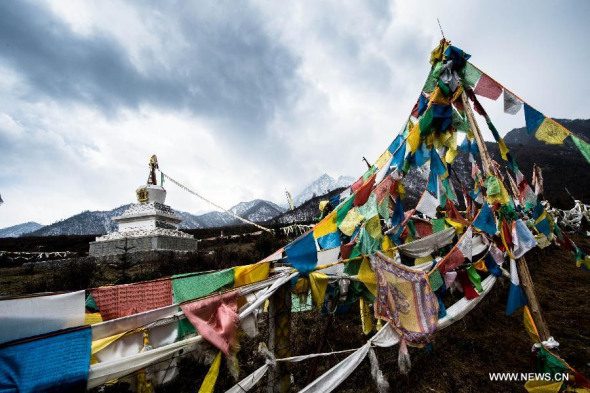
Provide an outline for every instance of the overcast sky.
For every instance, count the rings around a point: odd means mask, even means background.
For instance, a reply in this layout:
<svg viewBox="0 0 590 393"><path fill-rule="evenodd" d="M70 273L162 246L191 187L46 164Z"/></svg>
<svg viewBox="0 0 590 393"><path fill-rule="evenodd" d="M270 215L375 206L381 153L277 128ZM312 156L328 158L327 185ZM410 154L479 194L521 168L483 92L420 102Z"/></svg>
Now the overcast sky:
<svg viewBox="0 0 590 393"><path fill-rule="evenodd" d="M446 37L473 56L471 61L548 116L563 118L590 118L589 27L590 1L459 1L455 2L375 1L278 1L143 2L0 1L0 193L5 202L0 208L0 227L31 221L47 224L86 210L107 210L135 200L135 189L146 181L149 157L156 153L163 171L227 208L241 201L261 198L283 203L285 187L294 195L321 174L359 176L365 169L361 156L373 162L398 133L417 98L429 69L429 53L441 38L436 16L440 18ZM501 103L482 99L502 135L525 122L522 112L515 116L502 114ZM169 183L167 202L175 208L195 213L211 208Z"/></svg>

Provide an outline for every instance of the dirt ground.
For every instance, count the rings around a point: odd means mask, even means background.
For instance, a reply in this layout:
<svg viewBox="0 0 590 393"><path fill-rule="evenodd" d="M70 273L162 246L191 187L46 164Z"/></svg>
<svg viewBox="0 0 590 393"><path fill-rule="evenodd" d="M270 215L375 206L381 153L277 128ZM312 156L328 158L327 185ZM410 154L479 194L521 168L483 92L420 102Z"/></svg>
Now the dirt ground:
<svg viewBox="0 0 590 393"><path fill-rule="evenodd" d="M535 373L535 357L531 350L531 343L524 329L521 311L506 317L505 311L510 281L502 277L482 302L462 320L437 333L431 350L409 347L413 367L408 375L399 374L397 362L398 348L376 349L377 357L393 392L525 392L524 382L491 382L489 376L491 372ZM573 368L590 377L590 274L576 267L572 256L558 247L551 246L543 250L532 250L526 257L538 297L551 334L560 344L559 353ZM217 242L190 259L174 264L165 264L156 268L134 267L130 273L133 279L148 279L152 276L223 267L245 263L238 256L248 252L248 261L276 247L274 242L267 239L256 239L255 241ZM70 272L71 277L58 280L55 272L24 272L19 266L0 267L0 294L40 290L76 289L88 284L102 284L115 279L115 272L103 267L84 270L89 279L80 280L80 273ZM361 329L358 303L354 303L347 314L335 316L327 335L323 352L357 348L367 340ZM292 314L292 355L314 353L323 334L327 317L316 311ZM170 385L157 388L159 392L193 392L197 390L208 367L190 359L184 359L181 364L181 376ZM255 352L259 342L266 340L268 328L263 320L260 336L254 339L242 338L239 353L241 379L263 364L263 358ZM376 392L376 387L370 375L368 358L338 387L337 392ZM306 385L311 361L292 364L293 390L297 391ZM215 392L223 392L235 383L225 364L221 370ZM317 362L316 377L347 356L343 354L323 358ZM573 240L586 251L590 251L590 239L574 236ZM126 392L125 385L113 385L106 392ZM255 391L265 391L265 382L261 382ZM221 249L232 250L222 255Z"/></svg>

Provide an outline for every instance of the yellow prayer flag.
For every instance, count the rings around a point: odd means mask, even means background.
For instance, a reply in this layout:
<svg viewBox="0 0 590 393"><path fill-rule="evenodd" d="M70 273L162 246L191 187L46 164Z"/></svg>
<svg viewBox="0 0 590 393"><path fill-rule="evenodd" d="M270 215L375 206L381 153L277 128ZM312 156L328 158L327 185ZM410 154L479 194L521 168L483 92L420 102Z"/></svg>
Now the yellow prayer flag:
<svg viewBox="0 0 590 393"><path fill-rule="evenodd" d="M462 234L464 229L464 226L460 223L455 221L448 218L446 218L445 221L454 228L456 233L458 234Z"/></svg>
<svg viewBox="0 0 590 393"><path fill-rule="evenodd" d="M417 258L415 259L414 264L416 266L422 264L426 262L431 262L433 259L431 255L426 255L428 256Z"/></svg>
<svg viewBox="0 0 590 393"><path fill-rule="evenodd" d="M409 148L412 153L414 153L417 151L420 144L420 129L419 122L417 122L415 126L412 129L407 139L407 143Z"/></svg>
<svg viewBox="0 0 590 393"><path fill-rule="evenodd" d="M242 266L238 266L234 268L234 286L238 287L260 281L268 278L269 273L270 263L268 262Z"/></svg>
<svg viewBox="0 0 590 393"><path fill-rule="evenodd" d="M211 365L211 366L203 381L198 393L213 393L218 376L221 362L221 351L219 351Z"/></svg>
<svg viewBox="0 0 590 393"><path fill-rule="evenodd" d="M362 296L360 299L360 306L361 320L363 332L366 335L370 334L373 329L373 325L372 314L369 305Z"/></svg>
<svg viewBox="0 0 590 393"><path fill-rule="evenodd" d="M561 145L566 137L571 133L560 125L548 118L545 118L535 133L535 137L539 140L544 142L547 144Z"/></svg>
<svg viewBox="0 0 590 393"><path fill-rule="evenodd" d="M537 380L533 379L526 382L525 385L526 390L531 393L556 393L560 392L563 381L540 380L542 379Z"/></svg>
<svg viewBox="0 0 590 393"><path fill-rule="evenodd" d="M447 164L452 164L458 153L459 152L455 149L448 149L445 155L445 160Z"/></svg>
<svg viewBox="0 0 590 393"><path fill-rule="evenodd" d="M450 105L450 98L446 97L442 92L442 90L437 86L432 94L431 98L431 102L435 104Z"/></svg>
<svg viewBox="0 0 590 393"><path fill-rule="evenodd" d="M312 296L314 302L317 307L321 307L324 301L325 294L327 287L328 281L328 277L326 274L319 272L313 272L309 274L309 279L311 288Z"/></svg>
<svg viewBox="0 0 590 393"><path fill-rule="evenodd" d="M381 247L383 251L387 251L394 247L395 247L395 243L388 237L390 236L384 236L383 238Z"/></svg>
<svg viewBox="0 0 590 393"><path fill-rule="evenodd" d="M85 314L85 320L84 324L86 325L90 325L103 322L103 320L101 315L98 311L97 313L89 313Z"/></svg>
<svg viewBox="0 0 590 393"><path fill-rule="evenodd" d="M319 211L322 212L323 212L326 206L326 205L330 202L326 200L324 201L320 201L319 206Z"/></svg>
<svg viewBox="0 0 590 393"><path fill-rule="evenodd" d="M357 278L361 281L375 297L377 292L377 287L376 283L377 283L375 274L371 268L368 259L364 258L360 266L359 270L357 274Z"/></svg>
<svg viewBox="0 0 590 393"><path fill-rule="evenodd" d="M507 155L508 152L509 154L509 150L506 145L503 139L500 138L498 142L498 143L502 158L505 160L508 160Z"/></svg>
<svg viewBox="0 0 590 393"><path fill-rule="evenodd" d="M335 232L337 229L337 212L338 211L334 210L327 216L315 226L313 232L316 239L331 233Z"/></svg>
<svg viewBox="0 0 590 393"><path fill-rule="evenodd" d="M495 202L499 202L501 205L505 205L509 203L510 199L506 189L500 180L498 183L500 188L500 193L495 195L487 195L486 199L489 205L493 205Z"/></svg>
<svg viewBox="0 0 590 393"><path fill-rule="evenodd" d="M537 343L541 341L540 340L538 332L529 309L527 305L526 304L523 308L523 318L525 329L527 332L533 343Z"/></svg>
<svg viewBox="0 0 590 393"><path fill-rule="evenodd" d="M126 332L125 332L118 334L100 339L91 342L91 355L93 355L105 348L126 334Z"/></svg>
<svg viewBox="0 0 590 393"><path fill-rule="evenodd" d="M392 157L392 153L388 150L386 150L378 159L375 163L375 166L380 169L380 167L381 169L386 162Z"/></svg>
<svg viewBox="0 0 590 393"><path fill-rule="evenodd" d="M487 272L488 271L486 265L485 267L485 263L483 259L481 259L474 264L475 269L483 272Z"/></svg>
<svg viewBox="0 0 590 393"><path fill-rule="evenodd" d="M378 214L367 221L365 225L365 228L368 234L374 239L379 239L383 236L380 221Z"/></svg>
<svg viewBox="0 0 590 393"><path fill-rule="evenodd" d="M365 217L359 213L357 208L355 207L349 211L344 219L340 224L339 228L344 234L348 236L352 236L356 227Z"/></svg>

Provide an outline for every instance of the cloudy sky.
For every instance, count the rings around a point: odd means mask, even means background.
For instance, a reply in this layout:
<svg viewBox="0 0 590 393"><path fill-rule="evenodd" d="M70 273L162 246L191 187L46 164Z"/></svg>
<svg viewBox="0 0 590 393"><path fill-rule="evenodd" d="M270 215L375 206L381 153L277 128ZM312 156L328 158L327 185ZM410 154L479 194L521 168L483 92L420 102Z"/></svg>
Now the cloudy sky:
<svg viewBox="0 0 590 393"><path fill-rule="evenodd" d="M240 201L263 197L283 204L285 187L295 194L322 174L359 176L363 171L362 155L373 162L398 133L419 93L429 69L429 52L441 39L436 17L440 17L447 38L471 54L473 62L550 117L590 118L589 27L590 1L459 1L455 2L365 1L218 1L204 2L44 1L0 2L0 193L5 202L0 208L0 227L31 221L47 224L85 210L107 210L135 200L134 189L146 181L148 157L156 153L163 171L228 208ZM196 213L211 207L168 183L168 203L178 209ZM498 103L483 99L502 135L514 127L524 125L523 114L504 116Z"/></svg>

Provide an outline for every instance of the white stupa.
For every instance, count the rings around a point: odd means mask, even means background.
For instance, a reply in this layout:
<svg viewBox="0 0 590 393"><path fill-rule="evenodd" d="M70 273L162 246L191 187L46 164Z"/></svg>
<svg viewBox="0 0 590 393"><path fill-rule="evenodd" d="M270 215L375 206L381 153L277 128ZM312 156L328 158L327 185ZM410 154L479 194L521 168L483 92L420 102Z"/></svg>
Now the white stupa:
<svg viewBox="0 0 590 393"><path fill-rule="evenodd" d="M96 241L90 243L90 256L105 256L119 254L125 252L125 248L130 252L158 250L187 251L197 249L197 241L193 236L178 230L178 225L182 220L171 207L165 204L166 190L160 185L156 184L155 171L158 167L156 155L151 157L150 164L150 173L146 185L139 187L136 191L138 203L133 204L120 216L112 218L119 225L118 231L96 238Z"/></svg>

